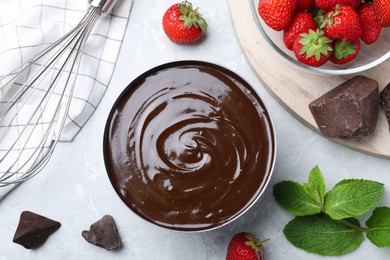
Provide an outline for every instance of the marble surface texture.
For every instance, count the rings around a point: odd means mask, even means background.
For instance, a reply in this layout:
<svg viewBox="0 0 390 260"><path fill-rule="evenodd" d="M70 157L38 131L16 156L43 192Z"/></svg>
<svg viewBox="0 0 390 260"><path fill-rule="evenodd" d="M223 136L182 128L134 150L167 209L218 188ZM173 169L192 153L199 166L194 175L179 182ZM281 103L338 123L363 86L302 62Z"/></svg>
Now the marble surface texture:
<svg viewBox="0 0 390 260"><path fill-rule="evenodd" d="M224 259L229 240L236 233L243 231L251 231L259 237L271 239L265 246L266 259L273 260L308 259L339 259L350 260L369 259L374 260L389 259L390 248L378 249L366 239L357 250L340 257L324 257L308 253L292 246L285 238L282 231L285 225L294 216L277 206L272 195L272 186L282 180L306 181L308 173L313 166L318 165L323 172L328 189L344 178L363 178L375 180L385 184L386 193L381 205L390 205L390 161L363 154L337 144L313 132L299 122L275 101L263 87L260 79L254 74L240 48L232 25L227 0L204 1L198 0L193 3L199 7L209 24L207 35L198 44L186 46L173 44L167 38L162 30L161 19L164 12L175 0L156 1L148 0L135 0L125 39L110 87L94 115L72 143L59 143L46 168L37 176L21 185L0 202L0 259L139 259ZM258 202L242 216L233 222L221 228L209 232L186 234L165 230L144 221L131 212L117 196L108 179L103 162L102 147L102 139L105 122L112 105L122 90L138 75L155 66L167 62L186 59L203 60L222 65L238 73L256 88L268 106L274 122L277 136L277 159L272 179L266 191ZM62 227L38 250L27 250L12 242L20 213L26 209L62 222ZM124 246L118 251L107 251L87 243L81 236L81 231L106 214L114 216ZM367 215L359 218L364 223Z"/></svg>

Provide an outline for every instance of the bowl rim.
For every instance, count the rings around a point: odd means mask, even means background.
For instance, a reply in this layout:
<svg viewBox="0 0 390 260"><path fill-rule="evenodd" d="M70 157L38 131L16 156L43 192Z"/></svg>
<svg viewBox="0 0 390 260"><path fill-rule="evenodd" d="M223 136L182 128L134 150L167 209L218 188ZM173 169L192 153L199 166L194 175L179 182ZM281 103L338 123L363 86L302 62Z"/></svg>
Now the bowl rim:
<svg viewBox="0 0 390 260"><path fill-rule="evenodd" d="M103 158L106 171L112 187L115 191L120 199L131 212L149 224L168 230L183 233L196 233L214 230L222 227L236 220L246 212L260 199L267 188L271 179L275 166L277 145L275 127L268 108L260 94L257 90L242 77L235 72L223 66L211 62L196 60L178 60L180 61L167 62L151 68L141 74L131 81L121 92L113 104L106 120L103 136ZM124 201L119 191L115 186L112 180L109 166L108 165L108 149L110 126L115 112L118 105L125 97L133 92L137 88L133 88L138 82L155 73L164 69L187 65L204 66L214 69L234 77L235 80L238 80L245 85L260 104L263 110L263 114L266 119L269 130L269 144L270 142L269 166L267 171L264 175L264 179L256 194L255 193L250 202L237 213L227 220L217 225L206 228L186 229L179 229L171 228L149 220L133 209Z"/></svg>
<svg viewBox="0 0 390 260"><path fill-rule="evenodd" d="M386 53L380 57L366 64L358 66L351 68L335 70L329 69L324 69L320 67L313 67L300 62L288 55L275 44L265 31L260 21L256 6L255 7L255 2L260 0L248 0L250 3L250 7L252 15L258 29L262 35L266 40L276 51L280 55L289 61L293 64L301 69L319 74L332 75L334 76L345 75L360 73L367 70L372 68L380 64L390 58L390 48Z"/></svg>

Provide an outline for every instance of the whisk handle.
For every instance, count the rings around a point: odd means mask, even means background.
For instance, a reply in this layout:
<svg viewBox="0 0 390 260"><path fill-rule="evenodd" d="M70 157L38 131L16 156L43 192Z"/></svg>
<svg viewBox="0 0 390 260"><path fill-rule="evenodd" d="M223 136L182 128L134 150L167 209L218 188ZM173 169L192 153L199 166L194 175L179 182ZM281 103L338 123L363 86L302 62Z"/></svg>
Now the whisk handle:
<svg viewBox="0 0 390 260"><path fill-rule="evenodd" d="M89 0L90 5L94 7L100 8L100 9L102 12L102 14L107 15L112 9L118 1L119 0Z"/></svg>

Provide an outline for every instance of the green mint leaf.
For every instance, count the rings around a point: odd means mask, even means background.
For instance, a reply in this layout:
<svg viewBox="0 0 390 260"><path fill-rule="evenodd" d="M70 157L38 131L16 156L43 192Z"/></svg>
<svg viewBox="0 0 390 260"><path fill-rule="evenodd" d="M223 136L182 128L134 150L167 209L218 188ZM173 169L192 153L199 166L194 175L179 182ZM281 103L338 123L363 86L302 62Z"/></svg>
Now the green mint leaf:
<svg viewBox="0 0 390 260"><path fill-rule="evenodd" d="M310 196L318 202L318 204L323 205L324 203L325 189L325 184L323 176L318 166L315 166L310 172L308 182L303 185L306 190L310 195Z"/></svg>
<svg viewBox="0 0 390 260"><path fill-rule="evenodd" d="M296 217L286 225L283 231L285 236L291 244L306 251L316 253L322 255L342 255L355 249L360 245L364 238L362 232L355 230L344 225L335 220L333 220L324 214L316 214L318 215L308 216ZM357 226L360 226L358 220L354 219L348 219L349 222Z"/></svg>
<svg viewBox="0 0 390 260"><path fill-rule="evenodd" d="M390 207L377 207L373 212L372 216L366 221L366 225L369 229L366 236L372 243L379 247L383 247L390 246Z"/></svg>
<svg viewBox="0 0 390 260"><path fill-rule="evenodd" d="M304 187L304 186L298 183L290 181L284 181L274 185L273 192L275 199L280 206L285 209L298 216L304 216L316 214L321 212L321 204L311 197Z"/></svg>
<svg viewBox="0 0 390 260"><path fill-rule="evenodd" d="M381 201L384 196L384 185L377 182L366 180L344 180L342 183L337 185L325 195L325 211L331 218L336 220L358 216L359 216L365 213L372 207Z"/></svg>
<svg viewBox="0 0 390 260"><path fill-rule="evenodd" d="M356 181L356 179L345 179L341 181L336 184L335 187L343 184L350 183Z"/></svg>

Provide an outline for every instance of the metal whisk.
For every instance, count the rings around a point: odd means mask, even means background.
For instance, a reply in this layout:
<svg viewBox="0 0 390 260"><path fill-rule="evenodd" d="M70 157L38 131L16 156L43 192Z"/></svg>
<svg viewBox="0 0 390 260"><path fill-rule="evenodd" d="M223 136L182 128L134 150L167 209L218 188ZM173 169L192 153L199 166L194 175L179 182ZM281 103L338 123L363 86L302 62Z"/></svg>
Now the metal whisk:
<svg viewBox="0 0 390 260"><path fill-rule="evenodd" d="M42 51L31 60L19 67L7 76L0 78L0 90L4 93L0 105L0 187L10 186L10 188L34 176L43 168L50 158L64 127L75 87L84 47L91 31L100 16L109 13L118 0L89 0L90 8L77 26L53 44ZM23 84L17 84L14 80L23 81ZM25 79L27 72L30 76Z"/></svg>

